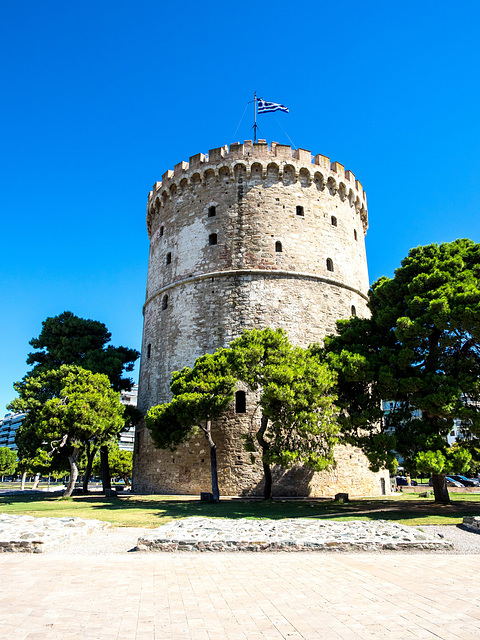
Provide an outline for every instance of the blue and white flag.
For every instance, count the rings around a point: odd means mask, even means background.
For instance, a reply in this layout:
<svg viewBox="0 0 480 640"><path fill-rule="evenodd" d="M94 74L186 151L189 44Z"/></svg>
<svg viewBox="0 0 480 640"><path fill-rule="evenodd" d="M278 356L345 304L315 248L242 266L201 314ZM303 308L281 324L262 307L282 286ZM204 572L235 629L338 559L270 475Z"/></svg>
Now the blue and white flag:
<svg viewBox="0 0 480 640"><path fill-rule="evenodd" d="M288 108L281 104L266 101L262 99L258 99L257 102L258 114L263 113L274 112L278 110L283 111L287 113L290 112Z"/></svg>

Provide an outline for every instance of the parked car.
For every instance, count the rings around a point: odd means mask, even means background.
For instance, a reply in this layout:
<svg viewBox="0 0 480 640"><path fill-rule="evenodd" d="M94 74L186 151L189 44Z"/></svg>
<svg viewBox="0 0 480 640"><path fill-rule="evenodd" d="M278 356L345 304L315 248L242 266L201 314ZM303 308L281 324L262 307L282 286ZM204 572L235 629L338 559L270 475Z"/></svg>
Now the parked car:
<svg viewBox="0 0 480 640"><path fill-rule="evenodd" d="M455 474L450 476L455 481L459 482L463 485L469 487L479 486L480 485L480 481L477 479L470 479L462 475Z"/></svg>
<svg viewBox="0 0 480 640"><path fill-rule="evenodd" d="M408 484L408 480L406 476L396 476L395 478L397 487L398 486L407 486ZM415 480L411 480L411 486L417 486L417 482Z"/></svg>
<svg viewBox="0 0 480 640"><path fill-rule="evenodd" d="M452 487L463 488L466 486L465 485L449 476L446 476L446 481L447 487ZM429 486L433 486L433 482L431 477L429 481Z"/></svg>

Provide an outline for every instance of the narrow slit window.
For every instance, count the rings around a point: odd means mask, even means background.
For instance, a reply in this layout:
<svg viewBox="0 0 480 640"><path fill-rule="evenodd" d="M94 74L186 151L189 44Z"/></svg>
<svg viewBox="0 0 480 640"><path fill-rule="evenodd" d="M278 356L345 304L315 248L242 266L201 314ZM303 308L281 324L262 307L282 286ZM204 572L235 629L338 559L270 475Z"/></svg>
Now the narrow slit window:
<svg viewBox="0 0 480 640"><path fill-rule="evenodd" d="M245 391L236 391L235 398L235 413L246 413L246 395Z"/></svg>
<svg viewBox="0 0 480 640"><path fill-rule="evenodd" d="M353 304L351 307L351 314L352 316L356 316L357 315L356 311L356 308Z"/></svg>
<svg viewBox="0 0 480 640"><path fill-rule="evenodd" d="M357 231L358 230L354 229L354 239L357 240L358 240L357 235Z"/></svg>
<svg viewBox="0 0 480 640"><path fill-rule="evenodd" d="M277 253L281 253L283 251L282 244L280 241L277 241L275 244L275 250Z"/></svg>
<svg viewBox="0 0 480 640"><path fill-rule="evenodd" d="M333 262L331 258L327 258L326 262L326 266L328 271L333 272L334 270Z"/></svg>
<svg viewBox="0 0 480 640"><path fill-rule="evenodd" d="M161 238L164 234L164 226L161 226L159 231L159 235Z"/></svg>
<svg viewBox="0 0 480 640"><path fill-rule="evenodd" d="M151 356L151 344L149 343L147 347L147 358L148 360Z"/></svg>
<svg viewBox="0 0 480 640"><path fill-rule="evenodd" d="M331 216L331 225L337 227L337 218L335 216Z"/></svg>
<svg viewBox="0 0 480 640"><path fill-rule="evenodd" d="M208 209L208 217L215 217L216 215L216 207L214 206L210 206Z"/></svg>
<svg viewBox="0 0 480 640"><path fill-rule="evenodd" d="M297 205L296 208L296 215L300 216L304 216L304 207L299 205Z"/></svg>
<svg viewBox="0 0 480 640"><path fill-rule="evenodd" d="M140 445L141 447L140 438L140 433L137 431L135 434L135 441L134 439L135 447L135 453L137 456L140 452Z"/></svg>
<svg viewBox="0 0 480 640"><path fill-rule="evenodd" d="M162 300L162 310L163 310L167 309L168 305L168 295L165 295Z"/></svg>
<svg viewBox="0 0 480 640"><path fill-rule="evenodd" d="M167 252L166 259L166 263L167 265L171 264L171 256L172 258L170 251L168 254Z"/></svg>
<svg viewBox="0 0 480 640"><path fill-rule="evenodd" d="M213 233L209 235L209 245L216 245L217 243L217 234L215 233Z"/></svg>

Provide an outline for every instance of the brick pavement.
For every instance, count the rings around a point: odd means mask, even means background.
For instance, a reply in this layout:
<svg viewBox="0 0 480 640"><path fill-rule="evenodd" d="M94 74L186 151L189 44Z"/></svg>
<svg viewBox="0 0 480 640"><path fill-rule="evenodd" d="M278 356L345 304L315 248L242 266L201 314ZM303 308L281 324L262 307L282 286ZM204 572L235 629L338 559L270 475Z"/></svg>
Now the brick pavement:
<svg viewBox="0 0 480 640"><path fill-rule="evenodd" d="M293 640L415 639L476 640L480 635L480 557L470 555L408 554L352 554L284 553L275 554L176 554L160 553L87 556L3 554L0 563L3 586L0 596L0 638L11 640Z"/></svg>

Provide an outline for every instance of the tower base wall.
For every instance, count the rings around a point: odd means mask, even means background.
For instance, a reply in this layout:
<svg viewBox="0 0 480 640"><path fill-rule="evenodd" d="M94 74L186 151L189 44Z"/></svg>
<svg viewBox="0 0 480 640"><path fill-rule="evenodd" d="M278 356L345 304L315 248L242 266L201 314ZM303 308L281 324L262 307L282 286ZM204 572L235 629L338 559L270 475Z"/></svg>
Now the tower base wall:
<svg viewBox="0 0 480 640"><path fill-rule="evenodd" d="M133 488L135 493L197 495L211 490L210 455L208 445L203 434L197 434L175 451L155 449L148 430L143 423L137 429L137 448L134 467ZM274 496L319 497L331 497L340 491L356 496L375 496L391 492L388 471L384 470L377 473L371 471L366 457L360 449L347 445L338 445L335 449L335 465L328 471L316 472L302 466L295 466L287 470L277 466L272 467ZM238 433L239 421L237 414L234 422L226 419L214 425L212 431L216 445L220 494L232 496L262 496L264 487L263 470L259 451L254 454L255 462L251 458L252 454L244 450L242 440ZM249 433L250 419L245 417L242 432Z"/></svg>

